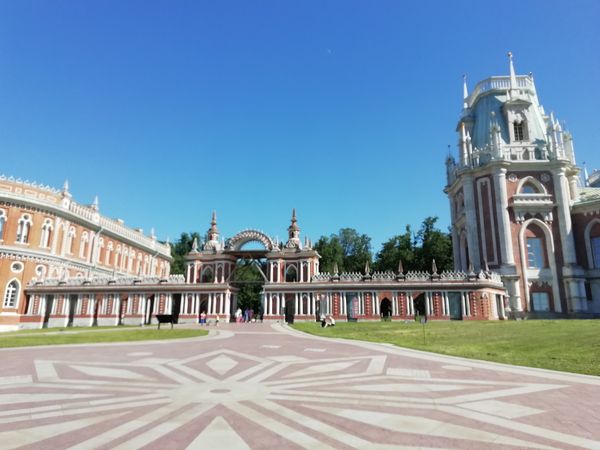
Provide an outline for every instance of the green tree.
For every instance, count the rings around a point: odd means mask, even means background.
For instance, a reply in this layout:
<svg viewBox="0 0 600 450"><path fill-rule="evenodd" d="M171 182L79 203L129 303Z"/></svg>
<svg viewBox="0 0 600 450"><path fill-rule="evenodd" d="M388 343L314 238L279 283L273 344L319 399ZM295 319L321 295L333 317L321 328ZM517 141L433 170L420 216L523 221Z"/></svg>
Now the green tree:
<svg viewBox="0 0 600 450"><path fill-rule="evenodd" d="M397 271L400 259L402 260L404 270L431 271L433 258L435 259L438 272L445 270L453 270L452 244L450 234L443 232L436 228L438 217L427 217L422 223L421 227L417 233L413 234L409 225L406 226L405 233L393 237L382 245L382 250L376 254L375 268L380 271L391 270Z"/></svg>
<svg viewBox="0 0 600 450"><path fill-rule="evenodd" d="M339 238L335 235L330 236L332 237L321 236L314 246L314 249L318 252L321 257L320 262L320 272L326 272L333 273L336 262L338 266L338 270L343 271L343 265L344 251L340 243Z"/></svg>
<svg viewBox="0 0 600 450"><path fill-rule="evenodd" d="M328 237L322 236L317 242L314 247L321 256L320 265L321 272L333 272L336 262L340 272L363 272L367 260L370 264L372 260L371 249L371 238L364 234L359 234L355 229L349 228L342 228L337 234L333 234Z"/></svg>
<svg viewBox="0 0 600 450"><path fill-rule="evenodd" d="M416 270L415 240L410 225L406 225L405 233L393 237L382 245L381 251L377 253L374 268L379 271L389 271L387 270L397 271L401 259L404 270Z"/></svg>
<svg viewBox="0 0 600 450"><path fill-rule="evenodd" d="M196 232L187 233L183 232L178 240L171 245L171 256L173 257L173 261L171 265L171 274L185 274L185 262L184 257L191 251L194 238L196 238L200 243L200 234Z"/></svg>
<svg viewBox="0 0 600 450"><path fill-rule="evenodd" d="M452 240L449 232L445 233L435 227L438 217L429 216L423 222L421 228L417 234L417 239L420 245L417 254L417 258L422 270L431 270L432 260L435 259L438 272L445 270L453 270Z"/></svg>

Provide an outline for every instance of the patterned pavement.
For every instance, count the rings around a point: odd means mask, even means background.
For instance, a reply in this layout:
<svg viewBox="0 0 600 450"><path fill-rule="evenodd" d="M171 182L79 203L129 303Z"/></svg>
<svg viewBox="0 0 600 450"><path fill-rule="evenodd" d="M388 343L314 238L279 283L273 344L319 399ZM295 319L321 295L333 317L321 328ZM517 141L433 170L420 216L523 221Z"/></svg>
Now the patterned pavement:
<svg viewBox="0 0 600 450"><path fill-rule="evenodd" d="M565 449L574 448L600 448L600 378L466 360L375 344L324 339L300 334L280 324L229 324L213 329L208 337L174 341L63 346L2 350L0 370L0 448L155 449L195 449L302 448L317 449L468 448L472 449L527 448Z"/></svg>

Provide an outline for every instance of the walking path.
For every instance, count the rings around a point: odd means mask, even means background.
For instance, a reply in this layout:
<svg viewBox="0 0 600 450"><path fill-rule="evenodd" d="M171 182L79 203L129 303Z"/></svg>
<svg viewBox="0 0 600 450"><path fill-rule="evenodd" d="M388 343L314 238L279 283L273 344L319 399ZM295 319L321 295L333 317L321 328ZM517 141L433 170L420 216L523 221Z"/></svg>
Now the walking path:
<svg viewBox="0 0 600 450"><path fill-rule="evenodd" d="M279 324L225 324L212 330L210 336L185 340L9 349L0 350L0 448L161 449L197 448L218 449L278 448L342 449L451 448L491 449L520 448L600 448L600 378L482 362L403 349L386 345L325 339L301 334Z"/></svg>

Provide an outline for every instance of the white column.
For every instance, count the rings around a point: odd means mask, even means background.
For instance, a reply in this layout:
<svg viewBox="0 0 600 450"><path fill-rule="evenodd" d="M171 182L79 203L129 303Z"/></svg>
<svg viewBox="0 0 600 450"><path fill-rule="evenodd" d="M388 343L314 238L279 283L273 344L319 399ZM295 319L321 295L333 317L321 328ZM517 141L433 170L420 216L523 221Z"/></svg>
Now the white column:
<svg viewBox="0 0 600 450"><path fill-rule="evenodd" d="M560 168L553 175L556 200L559 223L559 228L561 240L564 261L565 265L577 265L572 227L570 208L570 199L567 193L568 188L564 168Z"/></svg>
<svg viewBox="0 0 600 450"><path fill-rule="evenodd" d="M508 210L508 205L506 185L506 168L500 167L495 170L494 175L495 200L496 212L498 219L498 232L500 239L500 251L502 264L514 265L515 264L510 227L510 220Z"/></svg>

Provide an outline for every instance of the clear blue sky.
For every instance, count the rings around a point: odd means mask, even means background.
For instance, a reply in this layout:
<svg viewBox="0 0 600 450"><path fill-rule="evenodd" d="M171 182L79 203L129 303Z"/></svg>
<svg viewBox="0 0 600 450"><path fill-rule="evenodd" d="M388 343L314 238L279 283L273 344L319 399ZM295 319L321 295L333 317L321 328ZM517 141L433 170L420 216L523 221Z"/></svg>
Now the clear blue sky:
<svg viewBox="0 0 600 450"><path fill-rule="evenodd" d="M600 127L596 111L600 102L600 4L597 0L472 2L328 1L28 1L0 1L0 172L58 187L68 178L76 201L89 204L99 194L101 212L147 231L154 226L160 239L177 238L182 231L207 230L212 209L217 209L221 232L226 238L245 228L257 228L284 239L292 207L298 210L299 226L313 239L349 226L372 237L376 252L381 242L402 231L407 222L417 228L425 216L438 215L443 229L449 225L449 204L442 190L445 184L444 161L449 143L456 149L455 127L462 104L462 74L467 73L471 89L483 77L508 74L507 51L512 50L518 74L533 72L542 104L564 121L573 134L578 162L586 161L589 168L600 168Z"/></svg>

